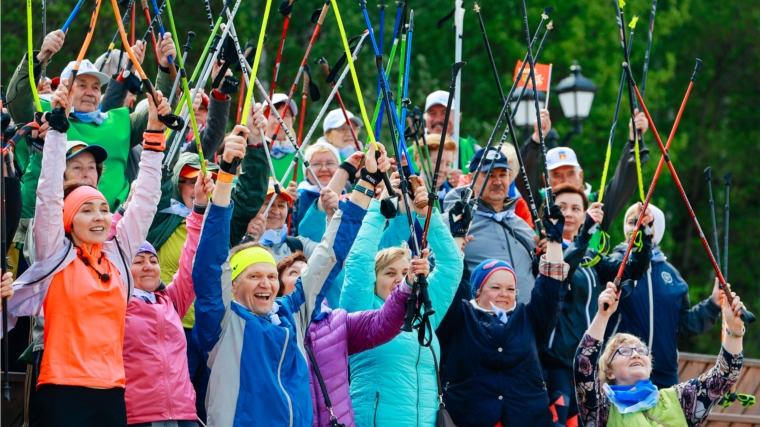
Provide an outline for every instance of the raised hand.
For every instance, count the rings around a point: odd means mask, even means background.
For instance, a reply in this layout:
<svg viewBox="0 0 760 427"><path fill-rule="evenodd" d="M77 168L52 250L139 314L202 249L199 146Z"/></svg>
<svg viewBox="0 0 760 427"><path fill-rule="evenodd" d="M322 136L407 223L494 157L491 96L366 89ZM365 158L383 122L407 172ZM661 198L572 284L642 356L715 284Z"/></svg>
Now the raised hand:
<svg viewBox="0 0 760 427"><path fill-rule="evenodd" d="M171 33L165 31L163 38L159 36L158 41L157 47L159 52L159 64L163 67L168 67L169 65L168 59L170 55L175 62L176 60L177 54L175 45L171 36Z"/></svg>
<svg viewBox="0 0 760 427"><path fill-rule="evenodd" d="M598 310L597 315L607 318L613 314L617 309L619 302L619 298L617 294L617 288L612 282L608 282L606 289L601 293L598 299Z"/></svg>
<svg viewBox="0 0 760 427"><path fill-rule="evenodd" d="M194 188L195 204L200 205L208 205L208 195L213 193L215 186L212 176L211 172L207 172L206 177L199 176L195 184Z"/></svg>
<svg viewBox="0 0 760 427"><path fill-rule="evenodd" d="M154 131L159 131L164 129L164 124L159 120L159 116L163 116L171 114L172 112L167 99L162 95L161 91L157 90L155 92L156 99L154 100L152 96L147 96L148 102L149 116L148 121L147 130Z"/></svg>
<svg viewBox="0 0 760 427"><path fill-rule="evenodd" d="M65 38L65 34L62 30L58 29L47 34L43 42L41 49L37 56L37 60L41 61L47 58L49 58L60 50L64 42Z"/></svg>
<svg viewBox="0 0 760 427"><path fill-rule="evenodd" d="M427 276L430 272L430 263L428 259L429 255L429 250L425 248L422 252L422 257L415 256L413 260L411 261L409 270L406 278L407 282L410 286L414 283L416 276L420 275Z"/></svg>

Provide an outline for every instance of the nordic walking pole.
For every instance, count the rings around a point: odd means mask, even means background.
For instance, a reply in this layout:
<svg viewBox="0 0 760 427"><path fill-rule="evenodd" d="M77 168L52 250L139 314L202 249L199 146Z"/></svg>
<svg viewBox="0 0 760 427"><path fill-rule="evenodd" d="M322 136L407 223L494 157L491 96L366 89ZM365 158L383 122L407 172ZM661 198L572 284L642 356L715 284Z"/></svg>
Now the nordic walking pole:
<svg viewBox="0 0 760 427"><path fill-rule="evenodd" d="M349 117L341 96L340 96L339 90L335 92L336 99L338 102L350 131L355 144L355 146L358 151L362 151L363 149L358 139L357 134L351 121ZM332 70L329 65L328 61L323 57L322 57L314 61L318 64L320 64L323 69L328 76ZM331 86L336 87L335 82L330 82ZM304 89L306 88L304 85ZM299 133L300 136L300 130Z"/></svg>
<svg viewBox="0 0 760 427"><path fill-rule="evenodd" d="M316 26L313 33L301 62L299 69L292 85L289 91L287 99L285 102L285 108L287 109L293 96L297 90L298 83L308 62L309 57L314 44L319 33L331 4L335 5L335 2L327 0L320 13L316 23ZM274 144L275 139L280 130L280 125L278 122L272 135L272 144ZM270 113L275 107L271 104L269 111ZM257 50L256 55L260 54L259 50Z"/></svg>
<svg viewBox="0 0 760 427"><path fill-rule="evenodd" d="M93 35L97 18L101 4L101 0L96 0L91 17L90 25L88 27L87 33L83 44L78 55L76 62L71 72L71 76L69 78L69 88L72 86L78 72L79 67L82 61L83 61ZM120 25L121 23L118 14L118 8L117 11L117 20ZM62 112L61 107L59 107L53 111Z"/></svg>
<svg viewBox="0 0 760 427"><path fill-rule="evenodd" d="M403 0L400 0L396 2L397 4L397 10L396 19L394 23L393 37L393 41L389 57L386 68L386 79L389 79L399 41L399 29L402 24L403 16L406 16L406 14L408 3ZM380 83L378 79L376 103L372 118L372 122L375 127L375 139L379 139L383 120L382 118L384 107L382 100L382 93ZM371 140L368 135L367 142Z"/></svg>
<svg viewBox="0 0 760 427"><path fill-rule="evenodd" d="M41 113L42 109L37 88L37 82L34 76L33 57L33 36L32 13L32 0L26 0L27 18L27 44L28 50L27 54L28 68L30 77L28 79L30 86L36 111Z"/></svg>
<svg viewBox="0 0 760 427"><path fill-rule="evenodd" d="M441 142L439 146L435 167L433 174L433 191L428 192L428 199L427 204L428 210L423 229L421 248L425 248L427 242L427 238L430 222L432 215L433 207L437 202L438 197L437 190L435 186L440 169L444 147L445 138L446 136L445 131L448 125L449 117L452 107L453 101L453 97L456 87L457 78L461 70L466 64L466 62L457 62L452 65L452 76L450 84L449 93L446 108L446 114L444 117L443 127L444 131L441 136Z"/></svg>
<svg viewBox="0 0 760 427"><path fill-rule="evenodd" d="M602 174L602 178L599 193L599 202L603 201L604 194L611 156L613 142L621 103L623 90L626 84L626 80L625 71L622 71L618 94L610 133L603 171ZM636 21L632 21L629 25L631 29L629 37L629 43L627 48L628 54L630 54Z"/></svg>
<svg viewBox="0 0 760 427"><path fill-rule="evenodd" d="M644 200L643 178L641 168L641 163L639 147L642 140L642 136L635 126L635 120L636 116L635 111L636 107L635 102L635 97L629 82L628 87L628 94L631 117L632 124L634 132L634 154L637 172L638 186L640 199ZM622 8L623 0L612 0L616 10L616 16L624 58L624 62L630 64L629 53L624 28L625 20ZM638 21L638 15L636 15L633 20L635 28L635 22Z"/></svg>
<svg viewBox="0 0 760 427"><path fill-rule="evenodd" d="M277 80L278 80L280 67L285 40L288 32L290 19L295 1L296 0L283 0L278 9L278 10L284 17L283 28L277 53L270 91L270 98L274 96Z"/></svg>
<svg viewBox="0 0 760 427"><path fill-rule="evenodd" d="M730 172L724 177L725 181L725 200L724 223L724 243L723 247L724 251L723 274L725 280L728 281L728 265L729 221L729 201L732 173Z"/></svg>
<svg viewBox="0 0 760 427"><path fill-rule="evenodd" d="M652 0L652 6L651 10L649 27L647 45L645 54L643 71L640 91L643 99L645 94L647 77L648 73L650 56L652 42L653 36L653 31L655 22L656 8L657 0Z"/></svg>
<svg viewBox="0 0 760 427"><path fill-rule="evenodd" d="M3 397L6 401L10 401L9 369L8 338L8 297L2 298L2 333L2 363L4 368L2 374L2 393ZM3 251L5 251L7 246L6 221L6 200L5 179L4 174L0 174L0 192L0 199L3 203L0 207L0 234ZM2 253L0 264L0 278L5 275L8 269L7 257ZM9 175L11 171L11 167L9 153L3 151L2 156L2 161L3 165L0 166L7 168ZM2 101L0 101L0 111L2 108Z"/></svg>
<svg viewBox="0 0 760 427"><path fill-rule="evenodd" d="M620 293L619 287L626 264L636 239L637 234L641 227L646 214L647 209L665 162L671 163L667 153L674 137L687 102L689 98L691 90L698 74L702 66L702 61L697 58L695 68L685 95L675 120L666 144L663 148L663 156L660 160L657 167L639 215L635 229L630 238L626 252L625 252L616 277L614 283ZM632 88L636 90L635 83L630 76L630 68L627 63L623 63L623 67ZM657 134L655 138L659 140ZM650 126L652 125L650 120Z"/></svg>
<svg viewBox="0 0 760 427"><path fill-rule="evenodd" d="M548 174L547 160L547 152L545 144L541 121L540 108L538 100L538 96L534 96L534 101L539 138L543 161L543 173L546 184L546 195L547 207L551 207L555 204ZM536 93L538 91L535 74L535 65L530 34L527 11L525 0L521 0L523 16L523 23L527 44L529 71L530 80L532 81L533 89Z"/></svg>
<svg viewBox="0 0 760 427"><path fill-rule="evenodd" d="M507 102L502 88L498 71L495 62L488 38L481 13L481 9L476 2L474 5L474 10L476 13L485 45L491 67L496 86L499 93L502 104Z"/></svg>
<svg viewBox="0 0 760 427"><path fill-rule="evenodd" d="M43 42L47 32L47 22L46 17L47 13L46 0L42 0L41 3L42 7L42 36ZM46 79L46 71L45 69L41 69L41 77L43 81Z"/></svg>
<svg viewBox="0 0 760 427"><path fill-rule="evenodd" d="M715 207L712 190L712 174L711 176L712 168L708 166L704 171L705 176L707 183L709 199L709 204L710 208L714 245L714 253L719 266L720 268L720 254L718 232L715 211Z"/></svg>
<svg viewBox="0 0 760 427"><path fill-rule="evenodd" d="M630 71L630 65L624 64L628 77L635 91L641 107L645 114L663 155L663 159L667 162L669 170L675 182L684 203L688 211L697 230L703 245L717 274L719 282L729 304L733 303L733 295L730 285L723 276L701 228L695 213L691 206L684 189L680 181L666 149L661 140L648 110L640 94ZM745 324L751 324L756 320L755 316L745 308L742 308L740 317ZM639 222L644 218L641 215ZM619 282L619 278L614 279ZM628 251L630 253L630 245Z"/></svg>
<svg viewBox="0 0 760 427"><path fill-rule="evenodd" d="M99 71L102 71L112 52L115 47L115 43L119 38L119 33L118 28L114 34L109 45L104 57L103 61L99 67ZM128 6L126 11L122 19L123 23L127 21L131 13L132 7ZM134 0L130 0L128 5L135 5ZM134 45L134 43L131 44Z"/></svg>
<svg viewBox="0 0 760 427"><path fill-rule="evenodd" d="M155 88L144 72L141 66L137 60L129 43L126 32L120 18L119 9L117 0L112 0L112 4L118 28L119 28L124 47L132 61L134 67L141 79L146 91L153 99L155 104L158 105ZM165 115L159 115L158 119L170 129L175 130L182 128L184 124L182 119L178 116L174 114L169 114Z"/></svg>
<svg viewBox="0 0 760 427"><path fill-rule="evenodd" d="M336 82L334 87L322 106L322 107L306 135L301 141L301 146L308 145L310 139L317 128L320 124L323 117L329 107L331 101L337 92L339 88L350 71L349 67L345 67ZM282 186L287 178L290 174L297 163L298 156L298 150L280 182L275 184L275 191L277 191L278 186ZM362 35L353 52L352 57L356 58L361 50L368 33L366 30ZM386 174L383 174L387 187L391 189L389 193L393 191ZM271 199L264 213L265 217L273 203L273 199Z"/></svg>
<svg viewBox="0 0 760 427"><path fill-rule="evenodd" d="M159 53L157 47L157 43L155 35L152 30L153 25L153 21L150 16L149 6L148 5L147 0L141 0L141 4L143 11L145 17L147 22L151 29L150 34L151 39L154 50L156 63L159 64Z"/></svg>
<svg viewBox="0 0 760 427"><path fill-rule="evenodd" d="M253 94L253 90L254 86L253 82L256 78L261 56L263 44L266 32L266 28L268 21L272 0L267 0L260 31L250 77L251 82L249 82L245 101L243 107L240 124L244 126L246 125L251 105ZM236 170L240 162L240 159L234 158L232 164L232 171ZM230 18L227 30L232 26L232 18ZM276 109L275 106L270 104L270 111ZM266 143L266 139L262 139L262 143Z"/></svg>
<svg viewBox="0 0 760 427"><path fill-rule="evenodd" d="M184 69L184 63L186 60L188 52L192 50L191 43L196 34L191 31L188 33L188 38L186 44L182 46L183 51L182 58L180 62L180 67ZM180 81L179 77L182 75L178 75L178 78L174 80L173 86L168 101L170 106L172 102L175 94L177 94Z"/></svg>
<svg viewBox="0 0 760 427"><path fill-rule="evenodd" d="M304 126L307 101L309 92L309 86L311 81L311 77L309 72L307 72L303 79L302 86L301 113L299 119L299 127L297 137L297 143L300 148L302 146L303 136L303 126ZM293 173L292 179L293 183L297 181L298 169L298 163L297 156L295 156L295 162L296 162ZM291 217L292 220L292 214Z"/></svg>
<svg viewBox="0 0 760 427"><path fill-rule="evenodd" d="M158 24L159 32L162 42L165 35L165 31L162 19L161 18L161 12L156 1L157 0L152 0L151 2L154 9L155 16L157 24ZM174 63L174 59L171 55L167 57L169 65L170 75L174 80L177 75L177 68ZM171 9L169 0L165 0L167 4L167 11L171 17ZM178 39L173 35L175 45L179 46ZM156 56L159 57L158 52L156 49Z"/></svg>
<svg viewBox="0 0 760 427"><path fill-rule="evenodd" d="M75 18L79 12L85 0L78 0L78 1L71 13L61 28L61 32L67 33L69 27L72 22ZM50 58L50 55L46 55L40 60L41 65L41 69L44 74L47 64ZM29 70L34 70L30 64ZM100 3L97 0L96 5ZM46 35L44 33L43 37ZM36 86L35 89L36 92Z"/></svg>

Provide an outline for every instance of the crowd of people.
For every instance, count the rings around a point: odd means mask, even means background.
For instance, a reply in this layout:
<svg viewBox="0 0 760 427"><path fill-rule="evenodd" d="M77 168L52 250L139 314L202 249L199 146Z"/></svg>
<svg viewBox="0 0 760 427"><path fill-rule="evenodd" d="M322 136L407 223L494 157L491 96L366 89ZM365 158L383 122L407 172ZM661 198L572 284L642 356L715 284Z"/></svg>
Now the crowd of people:
<svg viewBox="0 0 760 427"><path fill-rule="evenodd" d="M730 304L716 282L712 296L691 307L688 285L659 248L667 227L663 210L630 202L637 188L636 161L648 161L647 147L634 141L649 128L642 112L630 121L628 139L611 178L601 193L585 182L580 153L566 146L553 147L542 157L542 137L552 129L549 111L542 110L533 132L521 146L488 147L453 133L454 113L446 107L451 94L439 90L428 95L418 145L396 158L382 144L360 143L363 122L341 107L324 116L322 137L300 150L288 137L299 114L298 104L279 92L267 103L252 103L244 125L230 126L231 96L223 86L198 91L193 104L200 146L192 129L176 137L181 147L169 158L176 131L168 132L162 120L185 98L172 96L171 60L178 52L169 32L157 40L159 63L155 96L142 93L129 59L113 52L96 60L72 61L53 80L38 76L44 61L59 52L68 35L59 29L48 34L34 58L22 58L6 90L3 114L4 139L16 143L3 164L9 242L4 247L14 269L3 276L0 294L8 299L9 328L30 325L25 422L31 426L479 426L701 426L713 406L738 380L742 364L742 302L735 295ZM713 370L679 384L677 340L710 330L722 315L727 329ZM607 252L594 243L623 213L623 242ZM141 62L147 47L139 41L132 49ZM299 162L294 176L282 179L293 162ZM211 74L214 81L224 68L216 61ZM35 81L43 113L35 110ZM631 238L635 243L631 257L624 256Z"/></svg>

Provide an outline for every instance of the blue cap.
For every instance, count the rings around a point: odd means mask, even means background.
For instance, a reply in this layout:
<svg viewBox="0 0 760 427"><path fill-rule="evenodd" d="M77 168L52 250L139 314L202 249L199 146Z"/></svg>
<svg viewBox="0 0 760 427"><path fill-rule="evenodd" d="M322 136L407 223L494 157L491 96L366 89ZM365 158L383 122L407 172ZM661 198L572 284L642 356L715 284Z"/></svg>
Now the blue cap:
<svg viewBox="0 0 760 427"><path fill-rule="evenodd" d="M515 284L517 281L516 275L510 264L502 260L488 259L479 264L473 271L470 278L470 283L472 287L472 294L473 298L477 298L477 293L493 273L500 270L505 270L510 272L515 279Z"/></svg>
<svg viewBox="0 0 760 427"><path fill-rule="evenodd" d="M472 172L476 171L481 160L485 157L483 167L480 172L488 172L493 169L503 168L506 169L511 170L507 161L507 156L503 153L497 151L495 147L491 147L486 155L484 155L487 149L483 148L477 151L471 159L469 170ZM493 167L491 165L493 160Z"/></svg>

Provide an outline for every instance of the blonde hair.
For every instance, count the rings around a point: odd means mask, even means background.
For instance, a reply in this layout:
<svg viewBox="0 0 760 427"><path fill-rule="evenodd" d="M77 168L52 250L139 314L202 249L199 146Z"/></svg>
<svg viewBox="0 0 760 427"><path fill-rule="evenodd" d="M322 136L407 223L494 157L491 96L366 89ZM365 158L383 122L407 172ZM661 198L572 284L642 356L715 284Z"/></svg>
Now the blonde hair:
<svg viewBox="0 0 760 427"><path fill-rule="evenodd" d="M614 384L614 379L610 380L609 378L612 373L611 359L619 347L624 345L637 346L647 346L639 337L625 333L618 333L610 337L601 355L598 360L598 375L600 384L606 384L604 383ZM652 363L651 352L649 358Z"/></svg>
<svg viewBox="0 0 760 427"><path fill-rule="evenodd" d="M420 140L422 151L424 151L424 147L427 146L427 152L440 149L441 135L437 134L430 134L425 137L424 143ZM444 151L451 151L456 152L457 148L456 142L447 135L444 141ZM414 153L415 160L420 160L421 156L420 150L415 150L415 155Z"/></svg>
<svg viewBox="0 0 760 427"><path fill-rule="evenodd" d="M403 258L407 260L411 260L411 251L405 241L400 246L387 248L380 251L376 254L375 261L375 275L378 276L382 270L397 260Z"/></svg>
<svg viewBox="0 0 760 427"><path fill-rule="evenodd" d="M509 143L505 143L502 147L502 152L507 158L508 164L513 171L517 171L519 168L519 163L517 158L517 154L514 146Z"/></svg>

